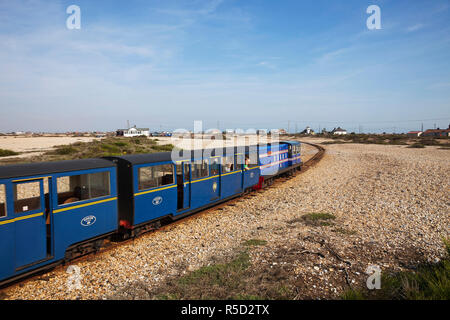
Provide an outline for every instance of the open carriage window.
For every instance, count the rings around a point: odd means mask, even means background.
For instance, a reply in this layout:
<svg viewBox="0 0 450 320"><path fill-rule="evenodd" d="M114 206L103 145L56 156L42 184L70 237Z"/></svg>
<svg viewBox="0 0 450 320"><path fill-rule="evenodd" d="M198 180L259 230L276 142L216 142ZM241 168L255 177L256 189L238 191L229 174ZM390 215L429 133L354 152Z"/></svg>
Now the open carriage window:
<svg viewBox="0 0 450 320"><path fill-rule="evenodd" d="M0 218L5 217L6 217L7 214L6 209L6 194L5 185L1 184L0 187Z"/></svg>
<svg viewBox="0 0 450 320"><path fill-rule="evenodd" d="M78 175L59 177L57 180L58 204L66 204L110 195L110 179L109 172L105 171L96 173Z"/></svg>
<svg viewBox="0 0 450 320"><path fill-rule="evenodd" d="M229 156L222 158L222 173L224 173L231 172L235 170L234 160L234 156Z"/></svg>
<svg viewBox="0 0 450 320"><path fill-rule="evenodd" d="M195 160L192 165L192 179L197 179L209 176L209 171L208 160L206 159L204 160Z"/></svg>
<svg viewBox="0 0 450 320"><path fill-rule="evenodd" d="M40 184L39 180L34 182L22 183L18 184L14 184L14 209L15 213L20 213L41 209L41 195Z"/></svg>
<svg viewBox="0 0 450 320"><path fill-rule="evenodd" d="M211 160L211 174L212 176L220 174L219 173L219 159L221 158L216 157Z"/></svg>
<svg viewBox="0 0 450 320"><path fill-rule="evenodd" d="M174 168L173 164L167 164L163 165L159 165L139 168L139 184L138 189L141 190L167 185L174 183Z"/></svg>

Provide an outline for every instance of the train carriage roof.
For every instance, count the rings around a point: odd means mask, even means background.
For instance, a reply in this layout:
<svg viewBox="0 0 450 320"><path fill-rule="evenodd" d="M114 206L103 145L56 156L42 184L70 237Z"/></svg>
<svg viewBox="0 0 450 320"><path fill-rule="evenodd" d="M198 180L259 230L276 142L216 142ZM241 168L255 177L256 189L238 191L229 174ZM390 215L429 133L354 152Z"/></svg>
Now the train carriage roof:
<svg viewBox="0 0 450 320"><path fill-rule="evenodd" d="M113 160L125 161L133 165L136 165L150 163L156 163L163 162L172 161L172 152L158 152L160 153L140 154L136 154L119 156L105 157L105 159L115 161ZM205 158L205 154L208 157L215 156L216 154L226 156L224 155L230 154L230 150L233 153L237 151L237 147L230 147L224 148L202 149L200 154ZM199 150L184 150L183 154L179 154L179 157L177 157L176 161L181 160L188 160L195 159L198 154ZM248 146L245 147L245 153L254 150ZM222 149L222 153L219 152Z"/></svg>
<svg viewBox="0 0 450 320"><path fill-rule="evenodd" d="M107 159L112 159L110 160L118 159L126 161L132 164L137 164L154 163L170 161L172 160L172 152L158 152L160 153L140 154L136 154L119 156L107 157Z"/></svg>
<svg viewBox="0 0 450 320"><path fill-rule="evenodd" d="M301 143L298 141L290 140L286 140L284 141L279 142L282 143L286 143L295 145L299 145Z"/></svg>
<svg viewBox="0 0 450 320"><path fill-rule="evenodd" d="M103 159L81 159L77 160L72 160L48 162L31 163L7 165L0 166L0 179L16 178L58 173L101 168L113 167L116 165L110 161Z"/></svg>

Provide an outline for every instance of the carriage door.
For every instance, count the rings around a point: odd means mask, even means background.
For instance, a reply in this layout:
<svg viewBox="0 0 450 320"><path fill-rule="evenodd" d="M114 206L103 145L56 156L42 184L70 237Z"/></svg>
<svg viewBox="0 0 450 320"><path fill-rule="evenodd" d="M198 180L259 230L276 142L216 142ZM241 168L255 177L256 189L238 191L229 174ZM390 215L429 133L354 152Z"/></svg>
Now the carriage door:
<svg viewBox="0 0 450 320"><path fill-rule="evenodd" d="M190 207L191 195L191 191L190 193L191 187L191 166L189 162L183 162L183 175L184 195L184 208L188 208Z"/></svg>
<svg viewBox="0 0 450 320"><path fill-rule="evenodd" d="M19 181L13 181L15 228L16 232L15 237L15 255L16 253L15 265L16 269L24 269L29 265L44 260L47 256L46 219L46 207L45 203L43 179L35 179L37 180Z"/></svg>
<svg viewBox="0 0 450 320"><path fill-rule="evenodd" d="M189 162L182 162L179 164L177 164L177 187L178 191L177 210L181 211L190 207L190 192L191 184L190 186L191 179L190 170L190 166Z"/></svg>

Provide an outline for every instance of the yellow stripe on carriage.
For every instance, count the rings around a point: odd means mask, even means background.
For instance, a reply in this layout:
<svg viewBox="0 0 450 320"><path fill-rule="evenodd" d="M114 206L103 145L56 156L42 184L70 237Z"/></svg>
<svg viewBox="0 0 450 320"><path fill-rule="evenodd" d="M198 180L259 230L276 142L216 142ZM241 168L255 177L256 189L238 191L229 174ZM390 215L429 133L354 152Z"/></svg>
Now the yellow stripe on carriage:
<svg viewBox="0 0 450 320"><path fill-rule="evenodd" d="M167 187L166 187L150 190L137 193L134 194L134 196L137 196L150 193L163 190L173 188L178 186L175 184Z"/></svg>
<svg viewBox="0 0 450 320"><path fill-rule="evenodd" d="M33 178L25 179L12 180L12 182L21 182L26 181L41 180L47 178L51 178L51 176L46 176L42 177L37 177Z"/></svg>
<svg viewBox="0 0 450 320"><path fill-rule="evenodd" d="M38 213L25 216L19 217L5 221L0 221L0 225L11 223L13 223L13 222L27 219L36 217L44 215L43 214L43 212L39 213Z"/></svg>
<svg viewBox="0 0 450 320"><path fill-rule="evenodd" d="M115 200L117 200L117 197L113 197L111 198L110 198L98 201L92 202L87 203L75 206L59 209L53 211L53 213L57 213L66 211L76 209L93 205L107 202Z"/></svg>
<svg viewBox="0 0 450 320"><path fill-rule="evenodd" d="M176 184L167 187L155 189L137 193L134 194L134 196L137 196L150 193L168 189L173 188L178 186ZM199 182L204 181L215 178L217 178L221 175L213 175L215 176L208 177L201 179L194 180L190 182L185 182L183 183L186 187L187 184L191 184ZM229 173L223 174L220 176L224 176L242 172L241 170L237 170ZM254 167L247 169L247 171L259 168L261 167L257 166L255 167Z"/></svg>

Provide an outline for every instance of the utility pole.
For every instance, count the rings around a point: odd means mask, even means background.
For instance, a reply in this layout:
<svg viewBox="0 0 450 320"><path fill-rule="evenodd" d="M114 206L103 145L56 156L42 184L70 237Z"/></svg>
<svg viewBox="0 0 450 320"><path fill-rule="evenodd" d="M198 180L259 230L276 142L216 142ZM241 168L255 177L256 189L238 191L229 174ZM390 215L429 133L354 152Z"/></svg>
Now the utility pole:
<svg viewBox="0 0 450 320"><path fill-rule="evenodd" d="M423 122L421 125L421 130L423 133Z"/></svg>
<svg viewBox="0 0 450 320"><path fill-rule="evenodd" d="M288 120L288 130L287 132L289 135L290 131L290 120Z"/></svg>

